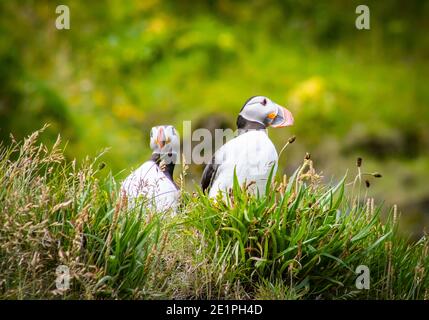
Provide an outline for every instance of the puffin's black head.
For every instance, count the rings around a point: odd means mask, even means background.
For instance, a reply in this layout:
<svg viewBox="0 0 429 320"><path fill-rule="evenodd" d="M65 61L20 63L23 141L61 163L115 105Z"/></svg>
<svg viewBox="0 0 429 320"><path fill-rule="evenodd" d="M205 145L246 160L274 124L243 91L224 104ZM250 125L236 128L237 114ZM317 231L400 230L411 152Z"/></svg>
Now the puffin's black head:
<svg viewBox="0 0 429 320"><path fill-rule="evenodd" d="M277 128L280 127L290 126L294 124L294 119L290 111L283 107L275 103L265 96L253 96L243 106L237 119L237 125L238 129L264 129L270 126Z"/></svg>

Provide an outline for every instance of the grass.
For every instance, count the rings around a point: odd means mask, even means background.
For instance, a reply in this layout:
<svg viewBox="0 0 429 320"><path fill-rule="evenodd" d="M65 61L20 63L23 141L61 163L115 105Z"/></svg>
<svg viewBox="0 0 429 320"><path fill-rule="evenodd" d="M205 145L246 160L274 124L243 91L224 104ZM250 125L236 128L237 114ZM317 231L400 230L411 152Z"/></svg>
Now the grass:
<svg viewBox="0 0 429 320"><path fill-rule="evenodd" d="M51 150L38 142L41 129L25 139L0 148L0 299L38 299L42 298L81 299L295 299L425 299L429 297L428 255L429 241L426 236L415 243L398 235L399 214L396 209L387 210L375 205L368 195L360 168L357 178L348 183L346 177L331 185L323 184L308 156L292 176L281 180L269 179L266 194L258 198L249 195L236 181L227 201L210 199L198 189L193 193L183 192L181 213L173 218L166 218L142 206L128 207L126 197L120 194L115 177L103 172L104 165L99 158L87 159L80 164L65 161L59 138ZM61 264L70 268L71 287L65 291L55 288L56 269ZM357 290L355 268L364 264L370 269L370 290Z"/></svg>

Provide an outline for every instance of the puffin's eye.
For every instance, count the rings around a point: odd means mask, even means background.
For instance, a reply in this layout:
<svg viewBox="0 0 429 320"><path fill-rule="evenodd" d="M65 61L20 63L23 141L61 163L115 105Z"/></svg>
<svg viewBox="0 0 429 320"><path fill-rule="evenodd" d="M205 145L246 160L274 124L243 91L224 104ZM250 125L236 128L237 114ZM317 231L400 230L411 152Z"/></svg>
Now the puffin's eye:
<svg viewBox="0 0 429 320"><path fill-rule="evenodd" d="M267 102L268 101L264 98L261 103L263 106L266 106Z"/></svg>

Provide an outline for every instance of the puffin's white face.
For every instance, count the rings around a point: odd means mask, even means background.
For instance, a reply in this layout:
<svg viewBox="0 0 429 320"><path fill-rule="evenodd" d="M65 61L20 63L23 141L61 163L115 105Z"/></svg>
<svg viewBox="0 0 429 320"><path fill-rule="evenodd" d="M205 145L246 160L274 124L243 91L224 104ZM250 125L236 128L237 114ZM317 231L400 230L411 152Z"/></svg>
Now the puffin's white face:
<svg viewBox="0 0 429 320"><path fill-rule="evenodd" d="M255 96L248 100L241 110L239 114L244 118L249 121L257 122L262 124L269 128L269 126L276 127L281 127L290 126L294 124L294 119L290 111L283 107L275 103L268 98L263 96Z"/></svg>
<svg viewBox="0 0 429 320"><path fill-rule="evenodd" d="M154 153L165 154L169 153L173 153L177 154L180 146L179 138L176 130L173 126L169 125L163 126L156 126L151 129L150 138L150 146Z"/></svg>

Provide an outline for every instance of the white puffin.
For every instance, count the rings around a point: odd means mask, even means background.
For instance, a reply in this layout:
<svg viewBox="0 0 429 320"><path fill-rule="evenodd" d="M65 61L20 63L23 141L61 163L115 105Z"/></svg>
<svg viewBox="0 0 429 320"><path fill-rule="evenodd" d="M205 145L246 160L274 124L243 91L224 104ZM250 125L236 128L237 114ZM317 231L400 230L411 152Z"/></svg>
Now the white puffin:
<svg viewBox="0 0 429 320"><path fill-rule="evenodd" d="M180 144L177 132L173 126L168 125L166 126L156 126L151 129L150 138L150 146L153 152L150 160L142 164L139 168L134 171L123 181L121 189L127 195L129 202L133 203L137 198L142 197L147 208L160 212L170 211L174 214L177 210L179 198L179 190L173 179L173 174L176 161L178 157Z"/></svg>
<svg viewBox="0 0 429 320"><path fill-rule="evenodd" d="M237 118L238 136L228 142L218 149L213 157L211 162L207 164L204 170L201 182L203 191L208 189L210 198L216 197L220 191L224 197L233 185L234 171L236 172L237 178L240 185L245 184L249 186L249 191L257 195L263 195L270 172L273 170L273 175L277 172L278 154L273 144L267 134L267 127L272 127L276 128L280 127L291 126L294 121L293 117L290 111L274 102L265 96L256 96L249 99L242 108Z"/></svg>

